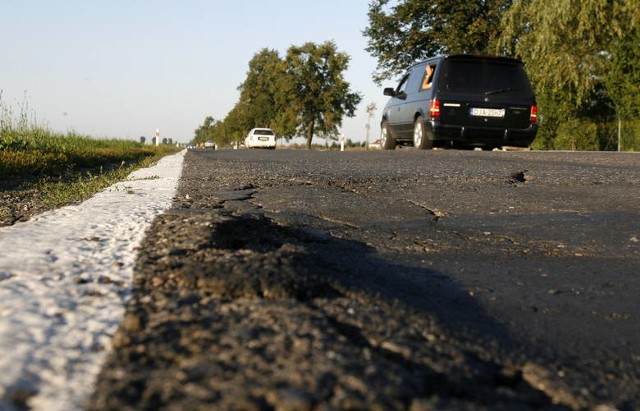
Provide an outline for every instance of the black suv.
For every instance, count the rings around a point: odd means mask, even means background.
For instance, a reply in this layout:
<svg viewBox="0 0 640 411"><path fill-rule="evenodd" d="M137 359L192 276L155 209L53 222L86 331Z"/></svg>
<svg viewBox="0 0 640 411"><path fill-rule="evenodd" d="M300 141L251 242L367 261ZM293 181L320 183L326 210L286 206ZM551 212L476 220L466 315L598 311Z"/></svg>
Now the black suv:
<svg viewBox="0 0 640 411"><path fill-rule="evenodd" d="M396 88L384 88L384 94L391 97L384 109L381 124L381 142L384 149L393 149L400 144L412 144L419 149L427 149L437 145L492 148L505 146L528 147L534 139L537 131L537 108L534 95L522 62L516 59L492 56L462 55L446 55L431 58L410 67Z"/></svg>

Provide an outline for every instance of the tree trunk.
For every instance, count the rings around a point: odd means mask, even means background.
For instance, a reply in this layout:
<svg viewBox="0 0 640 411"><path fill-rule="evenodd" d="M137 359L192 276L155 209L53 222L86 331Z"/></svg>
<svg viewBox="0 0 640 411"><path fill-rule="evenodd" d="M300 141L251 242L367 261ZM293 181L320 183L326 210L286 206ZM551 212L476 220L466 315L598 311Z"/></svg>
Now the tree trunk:
<svg viewBox="0 0 640 411"><path fill-rule="evenodd" d="M307 126L307 149L311 149L311 145L314 131L314 122L313 120L309 122Z"/></svg>

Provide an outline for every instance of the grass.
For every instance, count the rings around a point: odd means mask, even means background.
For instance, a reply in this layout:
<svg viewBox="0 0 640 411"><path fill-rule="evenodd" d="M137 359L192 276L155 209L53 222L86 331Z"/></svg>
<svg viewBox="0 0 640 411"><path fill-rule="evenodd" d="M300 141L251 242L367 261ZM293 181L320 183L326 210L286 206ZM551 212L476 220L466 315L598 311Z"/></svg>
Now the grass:
<svg viewBox="0 0 640 411"><path fill-rule="evenodd" d="M114 139L96 139L74 133L63 134L55 133L29 119L23 106L20 115L15 116L10 108L3 104L0 92L0 193L10 191L13 198L30 197L38 202L38 207L42 209L54 208L83 200L118 181L122 181L135 169L150 166L163 156L177 152L177 147L164 145L158 146L145 145L134 141ZM9 212L7 207L3 206L0 210L0 217Z"/></svg>
<svg viewBox="0 0 640 411"><path fill-rule="evenodd" d="M73 179L68 178L61 181L57 181L47 178L42 179L37 182L35 187L43 194L41 198L42 206L48 209L77 202L85 199L119 181L125 180L130 173L136 169L153 165L160 156L153 155L138 162L129 165L123 166L107 171L100 171L96 174L89 171L82 173L72 173Z"/></svg>

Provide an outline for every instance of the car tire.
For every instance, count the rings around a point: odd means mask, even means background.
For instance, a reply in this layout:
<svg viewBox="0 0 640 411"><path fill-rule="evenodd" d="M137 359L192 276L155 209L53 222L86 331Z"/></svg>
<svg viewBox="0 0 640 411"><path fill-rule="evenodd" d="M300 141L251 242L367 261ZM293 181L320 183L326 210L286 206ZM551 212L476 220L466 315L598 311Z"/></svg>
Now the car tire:
<svg viewBox="0 0 640 411"><path fill-rule="evenodd" d="M386 120L382 122L381 129L381 145L382 149L387 150L394 150L396 145L395 140L391 134Z"/></svg>
<svg viewBox="0 0 640 411"><path fill-rule="evenodd" d="M424 122L422 116L418 116L414 123L414 131L413 133L414 147L422 150L429 149L433 148L433 141L429 139L425 132Z"/></svg>

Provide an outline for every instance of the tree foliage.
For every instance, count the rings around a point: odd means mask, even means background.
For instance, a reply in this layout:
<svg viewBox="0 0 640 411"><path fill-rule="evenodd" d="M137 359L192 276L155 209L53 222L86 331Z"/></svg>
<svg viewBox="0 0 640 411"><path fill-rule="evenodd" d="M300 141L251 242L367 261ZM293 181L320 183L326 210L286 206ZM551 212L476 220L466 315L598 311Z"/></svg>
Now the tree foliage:
<svg viewBox="0 0 640 411"><path fill-rule="evenodd" d="M239 103L246 108L242 114L245 123L243 128L264 127L273 127L273 122L281 108L277 102L277 96L282 80L284 70L283 63L277 51L266 48L255 54L249 64L249 68L245 81L237 88L241 91Z"/></svg>
<svg viewBox="0 0 640 411"><path fill-rule="evenodd" d="M544 143L543 148L558 148L552 141L557 138L557 142L568 139L562 134L571 132L571 128L559 126L580 118L587 119L593 122L611 121L612 114L625 118L637 118L640 113L640 53L638 47L640 40L640 11L635 0L516 0L505 16L501 38L497 49L505 54L516 55L525 62L539 101L541 115L545 118L541 138L552 144Z"/></svg>
<svg viewBox="0 0 640 411"><path fill-rule="evenodd" d="M630 149L640 148L640 39L640 9L636 0L430 0L369 0L369 26L363 32L368 39L368 51L378 59L378 66L373 78L375 82L400 74L410 65L429 56L444 53L450 54L459 52L497 54L517 57L523 60L535 90L542 121L535 144L537 148L588 148L613 149L611 125L621 124Z"/></svg>
<svg viewBox="0 0 640 411"><path fill-rule="evenodd" d="M219 127L220 123L210 116L207 116L202 124L194 131L195 135L193 141L194 144L203 144L207 141L211 140L212 142L215 138L215 130Z"/></svg>
<svg viewBox="0 0 640 411"><path fill-rule="evenodd" d="M367 51L378 60L377 70L374 74L374 81L379 84L383 80L401 73L411 64L430 56L443 53L486 53L494 49L499 35L501 17L513 0L402 0L398 1L384 0L372 0L369 5L369 26L362 32L368 39Z"/></svg>
<svg viewBox="0 0 640 411"><path fill-rule="evenodd" d="M344 116L353 116L357 105L362 100L360 94L351 92L349 83L344 80L343 72L348 68L349 56L345 53L338 52L333 42L327 42L320 45L310 43L289 48L285 61L285 74L289 87L282 89L281 102L286 104L278 124L284 136L305 135L307 143L309 149L314 135L329 136L336 135Z"/></svg>
<svg viewBox="0 0 640 411"><path fill-rule="evenodd" d="M335 135L345 116L353 116L357 105L362 98L359 94L351 91L349 83L345 81L344 74L348 67L350 57L345 53L339 52L333 42L326 42L322 44L308 43L301 46L290 46L285 58L281 58L276 50L263 49L254 55L250 62L245 81L238 87L240 98L222 122L216 122L209 116L204 124L196 130L196 143L212 138L220 145L241 141L249 130L255 127L268 127L274 129L277 135L288 138L304 135L310 148L314 135L329 136Z"/></svg>

